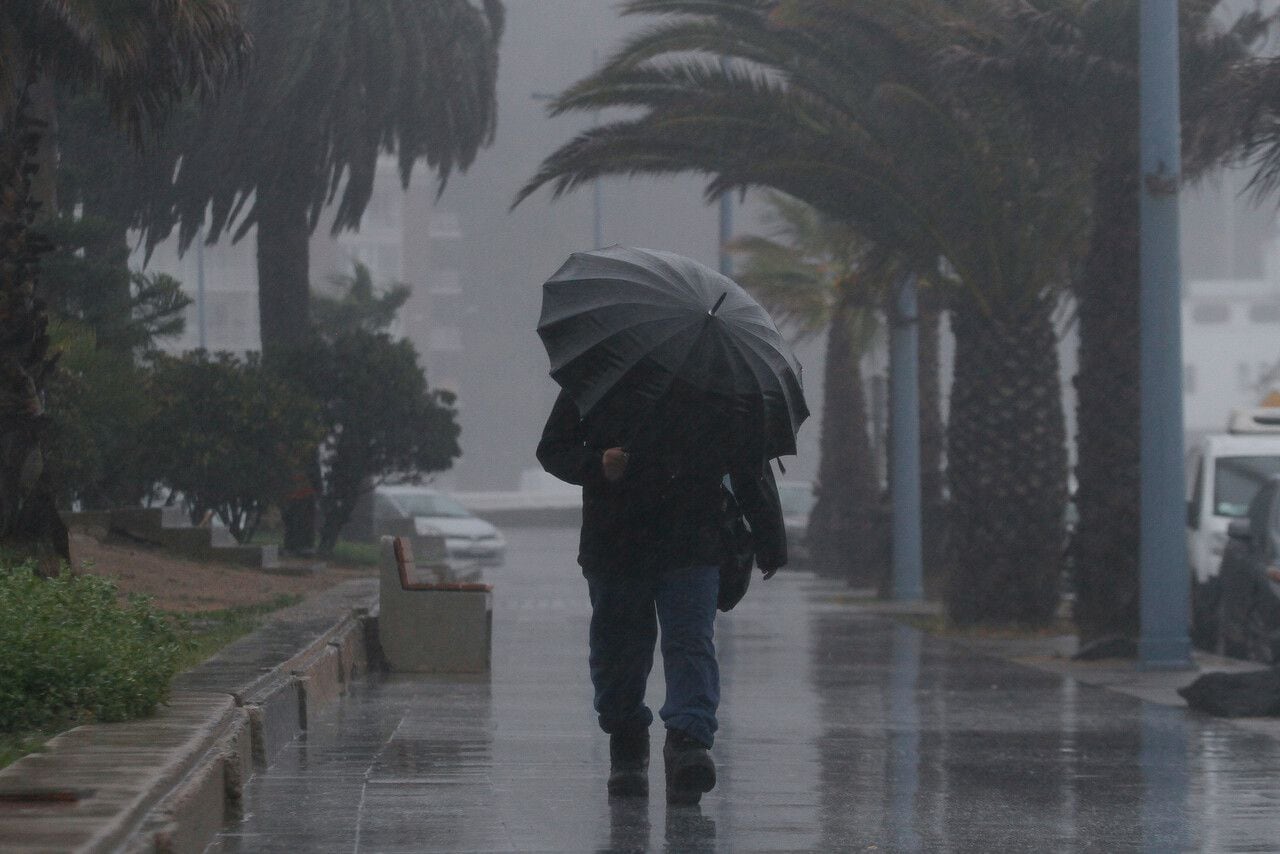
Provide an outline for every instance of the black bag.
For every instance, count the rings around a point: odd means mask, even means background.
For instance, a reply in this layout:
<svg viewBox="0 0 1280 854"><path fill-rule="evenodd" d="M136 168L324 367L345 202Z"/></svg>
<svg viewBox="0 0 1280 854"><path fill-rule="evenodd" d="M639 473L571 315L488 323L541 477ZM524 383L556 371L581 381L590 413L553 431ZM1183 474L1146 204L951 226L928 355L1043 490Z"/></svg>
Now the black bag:
<svg viewBox="0 0 1280 854"><path fill-rule="evenodd" d="M717 608L725 613L737 605L747 592L754 562L754 544L752 535L735 497L729 489L721 484L720 536L721 554Z"/></svg>

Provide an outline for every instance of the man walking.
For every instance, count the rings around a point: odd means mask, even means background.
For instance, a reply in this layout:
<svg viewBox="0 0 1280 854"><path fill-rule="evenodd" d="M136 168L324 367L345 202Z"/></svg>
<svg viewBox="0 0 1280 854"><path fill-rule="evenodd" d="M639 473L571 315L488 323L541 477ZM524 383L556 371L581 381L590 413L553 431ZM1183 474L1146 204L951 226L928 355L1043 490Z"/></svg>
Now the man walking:
<svg viewBox="0 0 1280 854"><path fill-rule="evenodd" d="M583 515L579 561L588 583L592 612L589 641L589 664L599 725L610 737L609 796L648 795L649 728L653 718L644 696L660 628L667 697L659 712L667 732L663 755L669 804L696 804L715 784L715 765L709 753L717 727L719 676L713 639L722 550L723 482L726 475L753 533L756 559L766 579L787 562L785 533L773 474L766 459L745 462L723 425L688 418L690 400L657 408L686 414L676 421L654 410L653 397L636 393L643 373L637 369L584 419L570 395L559 393L537 448L537 457L549 474L583 487ZM671 404L682 394L668 382L663 400ZM646 428L663 424L663 434L652 436Z"/></svg>

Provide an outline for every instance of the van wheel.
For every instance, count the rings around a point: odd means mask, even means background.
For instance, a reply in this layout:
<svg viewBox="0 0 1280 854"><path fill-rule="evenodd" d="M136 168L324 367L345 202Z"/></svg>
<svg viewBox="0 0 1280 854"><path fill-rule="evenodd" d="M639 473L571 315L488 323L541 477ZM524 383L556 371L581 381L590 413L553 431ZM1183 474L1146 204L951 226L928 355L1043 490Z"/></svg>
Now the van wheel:
<svg viewBox="0 0 1280 854"><path fill-rule="evenodd" d="M1256 606L1250 609L1245 625L1245 639L1246 655L1249 660L1264 664L1272 664L1274 660L1274 654L1272 638L1273 627L1269 626L1262 608Z"/></svg>

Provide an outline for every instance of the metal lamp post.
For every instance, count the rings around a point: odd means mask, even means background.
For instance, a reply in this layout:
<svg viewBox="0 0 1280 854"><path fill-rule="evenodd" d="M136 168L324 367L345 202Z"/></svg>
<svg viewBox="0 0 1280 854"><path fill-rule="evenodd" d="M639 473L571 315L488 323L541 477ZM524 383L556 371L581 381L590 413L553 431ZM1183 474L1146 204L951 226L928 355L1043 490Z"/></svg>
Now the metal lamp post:
<svg viewBox="0 0 1280 854"><path fill-rule="evenodd" d="M727 276L732 276L732 259L727 247L733 236L733 202L729 193L724 193L719 198L719 272Z"/></svg>
<svg viewBox="0 0 1280 854"><path fill-rule="evenodd" d="M1147 669L1182 669L1191 667L1189 632L1189 573L1185 544L1185 505L1183 478L1183 417L1178 192L1180 181L1180 142L1178 4L1175 0L1140 0L1140 211L1141 425L1140 626L1139 649L1140 666Z"/></svg>
<svg viewBox="0 0 1280 854"><path fill-rule="evenodd" d="M895 289L893 310L890 316L890 444L889 453L892 517L892 599L900 601L913 601L923 599L921 482L919 424L918 311L916 275L908 273L900 278Z"/></svg>

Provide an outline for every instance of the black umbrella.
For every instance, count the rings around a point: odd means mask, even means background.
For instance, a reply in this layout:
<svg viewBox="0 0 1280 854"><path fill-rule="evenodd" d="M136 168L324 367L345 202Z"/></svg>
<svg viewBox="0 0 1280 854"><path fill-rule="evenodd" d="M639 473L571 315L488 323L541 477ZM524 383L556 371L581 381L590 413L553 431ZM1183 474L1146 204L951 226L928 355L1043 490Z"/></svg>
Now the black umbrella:
<svg viewBox="0 0 1280 854"><path fill-rule="evenodd" d="M698 415L733 431L738 448L767 457L795 454L795 433L809 413L803 394L801 366L766 311L733 280L686 257L662 251L617 246L575 254L544 284L542 311L537 330L548 352L552 376L573 399L585 417L621 383L665 406L654 406L669 418L672 400L698 408Z"/></svg>

